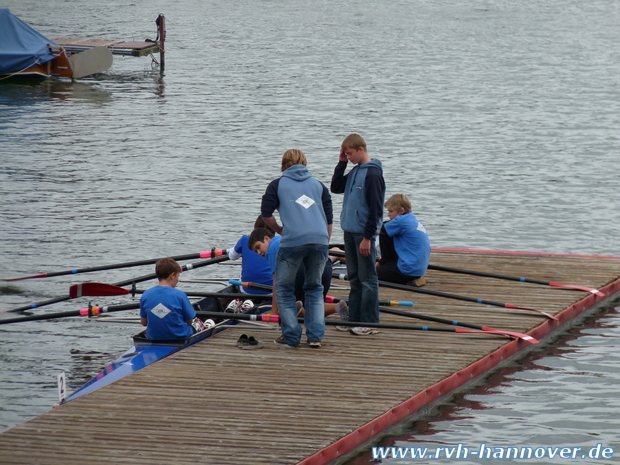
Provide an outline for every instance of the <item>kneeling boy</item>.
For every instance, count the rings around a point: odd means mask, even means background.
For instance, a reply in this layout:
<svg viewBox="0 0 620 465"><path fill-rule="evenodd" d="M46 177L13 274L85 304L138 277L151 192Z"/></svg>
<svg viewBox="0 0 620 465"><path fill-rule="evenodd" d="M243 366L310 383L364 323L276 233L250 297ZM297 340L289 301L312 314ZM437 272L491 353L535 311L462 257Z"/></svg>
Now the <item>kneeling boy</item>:
<svg viewBox="0 0 620 465"><path fill-rule="evenodd" d="M381 257L377 265L378 280L422 287L426 282L424 278L430 259L431 249L429 238L426 230L413 213L409 199L403 194L395 194L386 201L385 206L388 210L389 221L385 222L381 229L379 237Z"/></svg>

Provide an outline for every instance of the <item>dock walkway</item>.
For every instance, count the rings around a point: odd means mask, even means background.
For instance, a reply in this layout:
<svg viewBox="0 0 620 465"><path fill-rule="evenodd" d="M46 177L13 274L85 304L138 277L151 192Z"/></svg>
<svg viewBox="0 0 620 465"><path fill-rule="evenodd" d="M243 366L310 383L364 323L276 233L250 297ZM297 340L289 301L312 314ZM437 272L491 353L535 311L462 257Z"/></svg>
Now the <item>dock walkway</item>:
<svg viewBox="0 0 620 465"><path fill-rule="evenodd" d="M50 37L50 39L62 47L68 52L72 54L77 53L97 47L105 47L109 49L113 55L140 56L144 56L156 53L161 51L158 43L154 41L149 42L145 41L129 41L110 39L84 38L68 37Z"/></svg>
<svg viewBox="0 0 620 465"><path fill-rule="evenodd" d="M261 330L243 325L229 330L167 358L99 390L75 400L0 434L0 462L10 464L218 464L323 464L338 461L394 423L402 421L480 380L507 360L521 358L536 345L495 335L389 330L367 337L356 336L327 327L322 349L301 348L293 350L275 347L272 341L278 334L277 330ZM587 314L610 302L620 290L620 258L447 250L433 250L431 264L484 271L601 289L606 298L582 291L430 270L425 288L542 310L558 317L557 322L531 311L502 308L381 287L381 299L416 302L410 311L506 330L527 333L546 343ZM239 350L235 343L242 333L251 334L266 344L261 350ZM382 314L382 322L435 326L439 324ZM348 296L345 282L337 282L329 295Z"/></svg>

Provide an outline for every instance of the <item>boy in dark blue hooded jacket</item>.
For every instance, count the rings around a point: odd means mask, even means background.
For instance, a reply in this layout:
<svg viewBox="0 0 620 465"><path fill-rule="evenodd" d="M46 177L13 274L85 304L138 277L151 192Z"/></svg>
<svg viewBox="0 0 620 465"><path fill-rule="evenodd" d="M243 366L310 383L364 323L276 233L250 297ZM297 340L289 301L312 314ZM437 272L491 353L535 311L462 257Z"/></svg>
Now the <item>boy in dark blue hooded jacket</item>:
<svg viewBox="0 0 620 465"><path fill-rule="evenodd" d="M331 193L344 193L343 208L340 219L344 235L347 272L351 288L349 298L349 320L371 323L379 323L379 299L378 280L376 268L376 255L375 238L380 229L382 222L385 187L381 162L377 159L371 159L367 151L364 139L358 134L351 134L342 141L338 164L335 168L331 183ZM351 333L359 335L375 334L378 330L368 327L355 327L350 329ZM349 160L355 165L348 174L344 174Z"/></svg>

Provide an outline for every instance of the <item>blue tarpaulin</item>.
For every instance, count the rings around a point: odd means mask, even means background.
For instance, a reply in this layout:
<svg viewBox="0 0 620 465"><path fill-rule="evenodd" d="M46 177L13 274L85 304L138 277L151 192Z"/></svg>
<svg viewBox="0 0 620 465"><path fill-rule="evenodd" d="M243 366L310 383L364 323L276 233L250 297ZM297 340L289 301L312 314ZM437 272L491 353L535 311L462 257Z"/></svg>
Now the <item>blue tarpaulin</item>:
<svg viewBox="0 0 620 465"><path fill-rule="evenodd" d="M57 44L47 38L15 16L6 8L0 8L0 73L8 73L20 71L28 68L34 65L45 63L52 60L54 57L50 52L47 45L57 46Z"/></svg>

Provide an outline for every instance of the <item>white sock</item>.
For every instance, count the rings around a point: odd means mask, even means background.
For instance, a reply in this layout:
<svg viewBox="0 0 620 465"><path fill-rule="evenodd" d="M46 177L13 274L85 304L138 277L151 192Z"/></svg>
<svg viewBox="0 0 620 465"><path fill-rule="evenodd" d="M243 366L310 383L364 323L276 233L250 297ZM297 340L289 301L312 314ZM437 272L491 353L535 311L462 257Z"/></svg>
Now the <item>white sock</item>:
<svg viewBox="0 0 620 465"><path fill-rule="evenodd" d="M339 313L340 313L341 310L348 307L346 301L342 300L336 304L336 312Z"/></svg>

